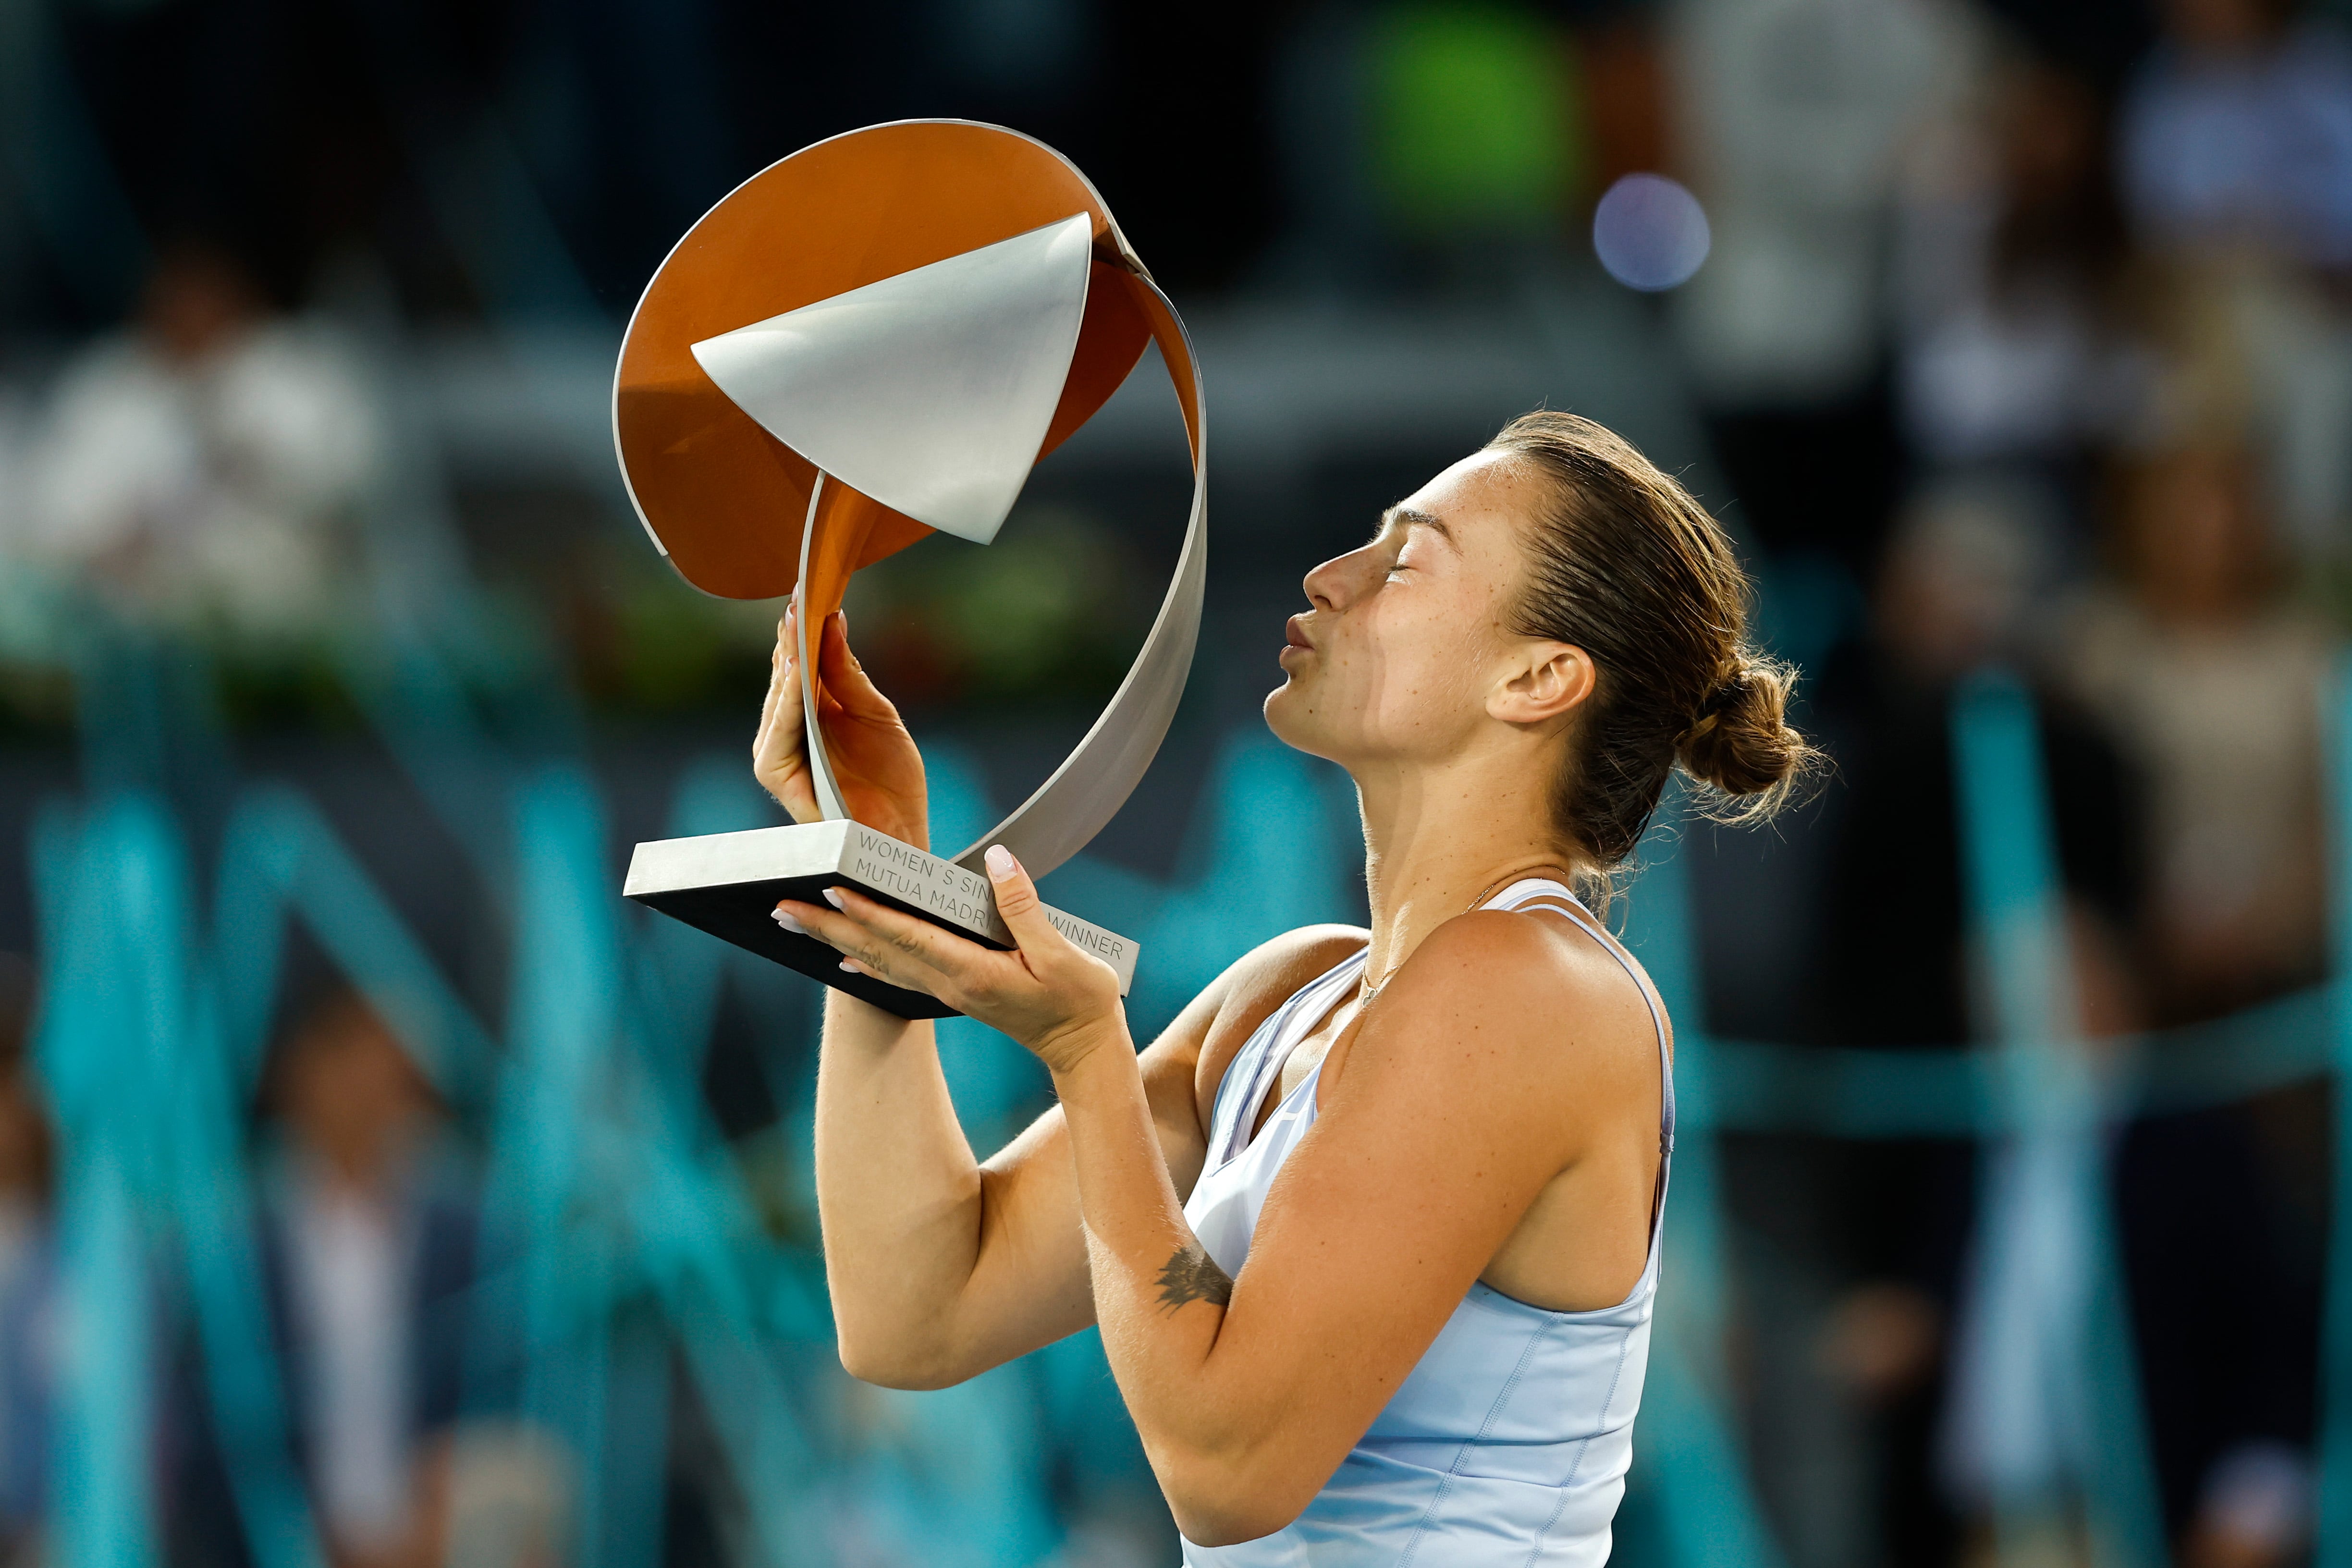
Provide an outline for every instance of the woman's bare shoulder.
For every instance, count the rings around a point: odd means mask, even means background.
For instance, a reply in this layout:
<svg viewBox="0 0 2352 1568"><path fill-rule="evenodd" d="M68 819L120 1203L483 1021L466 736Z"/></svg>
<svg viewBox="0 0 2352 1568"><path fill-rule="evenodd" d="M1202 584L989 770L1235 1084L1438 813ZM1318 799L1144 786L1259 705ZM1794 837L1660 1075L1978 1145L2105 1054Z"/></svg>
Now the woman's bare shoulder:
<svg viewBox="0 0 2352 1568"><path fill-rule="evenodd" d="M1601 941L1569 920L1519 911L1479 910L1450 920L1427 937L1383 989L1383 1008L1392 1027L1366 1034L1390 1042L1391 1049L1435 1037L1464 1043L1475 1034L1483 1056L1524 1059L1504 1068L1590 1085L1593 1073L1654 1077L1654 994L1642 974Z"/></svg>

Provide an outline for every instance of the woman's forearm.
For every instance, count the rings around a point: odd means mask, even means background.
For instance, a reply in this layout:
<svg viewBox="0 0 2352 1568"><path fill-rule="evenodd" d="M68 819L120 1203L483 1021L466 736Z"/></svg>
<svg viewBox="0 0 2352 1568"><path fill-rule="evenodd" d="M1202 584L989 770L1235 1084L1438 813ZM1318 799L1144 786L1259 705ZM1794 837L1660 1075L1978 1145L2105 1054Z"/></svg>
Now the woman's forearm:
<svg viewBox="0 0 2352 1568"><path fill-rule="evenodd" d="M981 1241L982 1175L953 1110L938 1059L933 1024L903 1020L838 991L827 997L817 1083L814 1168L828 1282L844 1365L860 1379L902 1386L929 1386L961 1375L949 1362L954 1344L954 1305L971 1278Z"/></svg>
<svg viewBox="0 0 2352 1568"><path fill-rule="evenodd" d="M1220 1510L1237 1500L1232 1479L1248 1469L1251 1447L1265 1424L1256 1401L1227 1398L1228 1368L1212 1368L1233 1285L1202 1248L1187 1222L1157 1142L1140 1074L1124 1032L1055 1079L1069 1131L1087 1242L1096 1308L1108 1360L1180 1524L1196 1541L1231 1533Z"/></svg>

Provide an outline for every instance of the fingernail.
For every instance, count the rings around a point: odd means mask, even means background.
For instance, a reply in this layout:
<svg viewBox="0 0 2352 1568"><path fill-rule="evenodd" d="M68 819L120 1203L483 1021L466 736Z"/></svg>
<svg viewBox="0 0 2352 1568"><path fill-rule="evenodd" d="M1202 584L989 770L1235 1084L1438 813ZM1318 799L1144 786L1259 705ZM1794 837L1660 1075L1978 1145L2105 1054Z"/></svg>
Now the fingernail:
<svg viewBox="0 0 2352 1568"><path fill-rule="evenodd" d="M798 920L786 910L779 909L772 912L772 918L782 928L788 932L794 934L806 934L806 929Z"/></svg>
<svg viewBox="0 0 2352 1568"><path fill-rule="evenodd" d="M1016 868L1017 863L1010 851L1001 845L992 845L985 851L984 861L992 879L1001 879L1010 877Z"/></svg>
<svg viewBox="0 0 2352 1568"><path fill-rule="evenodd" d="M836 888L826 888L823 893L824 900L837 910L845 910L845 902L840 890Z"/></svg>
<svg viewBox="0 0 2352 1568"><path fill-rule="evenodd" d="M855 973L863 973L858 964L853 960L845 958L840 962L838 966L842 971Z"/></svg>

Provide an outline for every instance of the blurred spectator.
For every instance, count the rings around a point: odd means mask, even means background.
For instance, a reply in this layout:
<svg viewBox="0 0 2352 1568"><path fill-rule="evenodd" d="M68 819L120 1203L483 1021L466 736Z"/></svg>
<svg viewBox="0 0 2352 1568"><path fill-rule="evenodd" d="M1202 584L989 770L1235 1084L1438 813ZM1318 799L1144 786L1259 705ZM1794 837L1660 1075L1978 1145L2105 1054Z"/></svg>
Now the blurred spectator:
<svg viewBox="0 0 2352 1568"><path fill-rule="evenodd" d="M2303 557L2345 558L2352 545L2352 324L2344 287L2352 277L2352 39L2324 21L2295 19L2290 0L2170 0L2162 7L2166 37L2139 71L2125 107L2121 133L2123 187L2137 237L2176 273L2167 312L2179 385L2162 437L2178 441L2217 417L2244 424L2263 458L2284 542Z"/></svg>
<svg viewBox="0 0 2352 1568"><path fill-rule="evenodd" d="M135 325L88 347L64 370L30 445L28 556L90 583L126 618L268 641L320 633L332 623L357 511L381 458L381 420L353 369L316 331L270 315L250 277L226 253L193 244L165 252L150 278Z"/></svg>
<svg viewBox="0 0 2352 1568"><path fill-rule="evenodd" d="M1864 573L1897 494L1899 456L1885 392L1889 220L1906 150L1969 88L1983 45L1972 14L1943 0L1685 0L1670 12L1675 93L1693 186L1706 205L1714 237L1709 261L1675 297L1675 321L1695 388L1711 411L1714 444L1738 501L1734 515L1770 551L1810 545L1835 552L1858 576Z"/></svg>
<svg viewBox="0 0 2352 1568"><path fill-rule="evenodd" d="M46 1496L50 1398L57 1351L55 1311L57 1279L50 1211L52 1147L47 1117L23 1062L23 1034L28 1022L30 989L26 967L12 954L0 953L0 1565L27 1568L42 1560L40 1527Z"/></svg>
<svg viewBox="0 0 2352 1568"><path fill-rule="evenodd" d="M1839 763L1850 799L1832 875L1832 908L1819 991L1830 1037L1851 1044L1946 1045L1973 1037L1952 775L1949 704L1958 681L1988 664L2032 671L2043 661L2036 640L2057 580L2048 531L2013 486L1972 479L1947 480L1919 494L1899 519L1879 574L1867 645L1843 653L1823 671L1815 700L1827 727L1844 739ZM2070 896L2087 917L2119 939L2130 930L2139 898L2138 782L2094 715L2054 691L2039 696L2062 872ZM2130 985L2105 962L2090 1000L2099 1033L2132 1026Z"/></svg>
<svg viewBox="0 0 2352 1568"><path fill-rule="evenodd" d="M2125 184L2136 221L2148 239L2167 247L2265 250L2314 267L2352 268L2352 43L2326 23L2294 20L2290 0L2168 0L2161 6L2167 35L2133 85L2123 120Z"/></svg>
<svg viewBox="0 0 2352 1568"><path fill-rule="evenodd" d="M267 1236L299 1447L320 1521L341 1568L419 1568L437 1559L438 1525L420 1501L446 1491L419 1468L424 1449L447 1435L458 1412L460 1302L471 1271L475 1228L468 1208L434 1188L428 1153L437 1115L433 1095L394 1037L355 993L334 996L302 1025L276 1068L276 1099L288 1153L268 1196Z"/></svg>
<svg viewBox="0 0 2352 1568"><path fill-rule="evenodd" d="M2106 725L2146 781L2148 806L2141 834L2148 885L2134 922L2147 1002L2159 1023L2214 1016L2319 976L2324 968L2326 900L2318 704L2334 647L2326 628L2288 604L2256 460L2243 446L2219 437L2134 458L2117 488L2113 583L2090 592L2070 617L2057 653L2062 679ZM2188 1560L2212 1568L2284 1563L2302 1549L2309 1523L2310 1389L2316 1373L2316 1291L2284 1218L2297 1206L2282 1186L2277 1108L2235 1106L2136 1121L2114 1149L2114 1186L2155 1459L2169 1526Z"/></svg>
<svg viewBox="0 0 2352 1568"><path fill-rule="evenodd" d="M1996 467L2050 484L2057 495L2079 503L2087 444L2117 435L2138 412L2148 366L2125 333L2120 309L2126 236L2112 194L2105 105L2090 84L2045 62L2012 57L1990 70L1981 101L1919 146L1906 169L1899 248L1900 398L1905 431L1915 454L1933 468Z"/></svg>
<svg viewBox="0 0 2352 1568"><path fill-rule="evenodd" d="M2102 715L2149 780L2146 852L2151 886L2138 926L2161 1015L2175 1019L2214 1015L2318 975L2323 963L2325 898L2318 701L2334 647L2326 629L2281 599L2282 578L2252 458L2236 446L2209 445L2179 448L2135 463L2121 488L2116 584L2091 594L2074 616L2063 664L2070 689Z"/></svg>
<svg viewBox="0 0 2352 1568"><path fill-rule="evenodd" d="M1836 748L1845 808L1836 826L1812 987L1822 1035L1838 1044L1893 1050L1952 1045L1983 1034L1973 1003L1951 730L1954 691L1964 677L1990 664L2032 667L2034 627L2049 597L2054 564L2047 536L2009 486L1950 479L1917 496L1899 518L1878 574L1867 641L1843 649L1822 673L1812 701L1820 728ZM1917 1141L1837 1143L1826 1156L1817 1200L1843 1243L1847 1291L1823 1324L1818 1358L1865 1423L1866 1512L1883 1560L1920 1565L1952 1562L1960 1550L1963 1510L1937 1481L1937 1450L1948 1407L1946 1345L1961 1298L1980 1163L1966 1144ZM2118 940L2137 901L2137 788L2129 769L2085 713L2045 695L2037 707L2063 883L2073 916L2076 978L2097 1033L2130 1026L2135 1005Z"/></svg>

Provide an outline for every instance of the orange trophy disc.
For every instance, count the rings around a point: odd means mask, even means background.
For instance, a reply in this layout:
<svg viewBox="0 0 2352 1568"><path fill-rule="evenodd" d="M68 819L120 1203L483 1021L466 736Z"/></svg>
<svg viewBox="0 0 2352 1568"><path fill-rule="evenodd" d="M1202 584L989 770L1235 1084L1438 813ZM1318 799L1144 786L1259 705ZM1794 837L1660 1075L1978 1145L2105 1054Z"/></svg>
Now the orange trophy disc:
<svg viewBox="0 0 2352 1568"><path fill-rule="evenodd" d="M950 861L849 821L816 727L816 682L803 680L808 756L822 820L806 825L638 845L625 890L634 899L911 1017L946 1014L933 998L838 970L836 953L768 920L775 902L844 883L1000 947L1011 945L978 862L984 847L1003 842L1040 877L1081 849L1125 802L1167 734L1196 645L1205 577L1204 434L1199 377L1185 331L1087 180L1060 154L1019 132L968 121L919 121L878 125L819 142L770 166L737 188L689 229L653 276L631 320L615 374L613 426L623 478L646 533L688 584L724 598L795 596L803 671L814 671L813 639L856 571L938 530L986 544L1003 522L1033 466L1093 416L1156 342L1183 409L1195 479L1188 528L1167 595L1125 680L1077 748L1006 821ZM1055 923L1131 980L1137 944L1055 910Z"/></svg>

